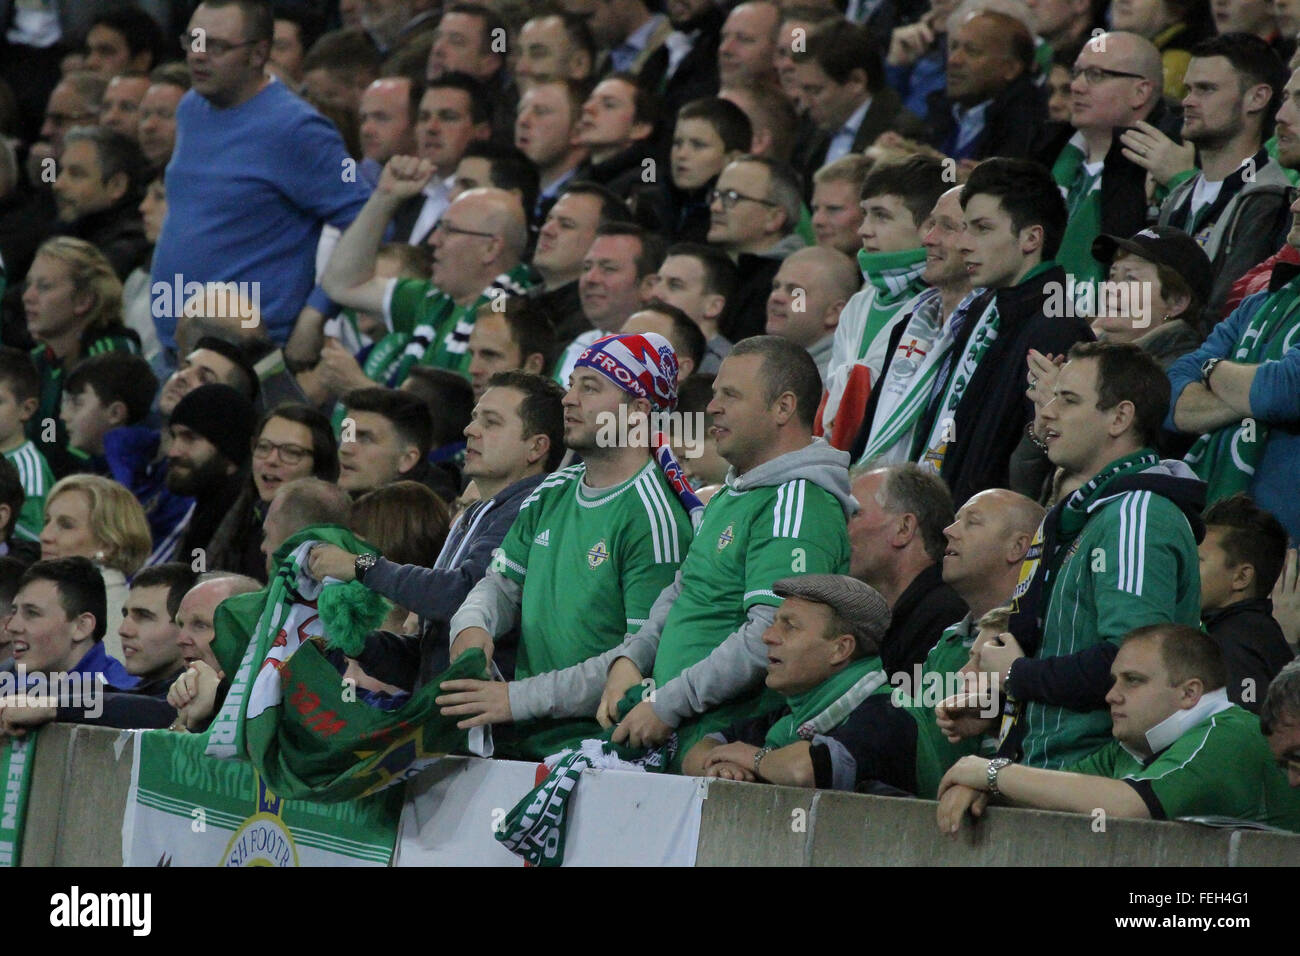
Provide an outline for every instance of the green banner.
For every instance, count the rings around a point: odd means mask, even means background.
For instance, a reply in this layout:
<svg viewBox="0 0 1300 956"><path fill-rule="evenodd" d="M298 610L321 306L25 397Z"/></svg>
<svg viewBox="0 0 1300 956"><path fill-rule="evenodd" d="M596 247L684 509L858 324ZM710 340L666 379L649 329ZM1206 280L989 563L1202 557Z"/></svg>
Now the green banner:
<svg viewBox="0 0 1300 956"><path fill-rule="evenodd" d="M4 786L3 802L0 806L0 866L18 866L20 862L26 808L35 754L36 731L31 731L23 738L0 738L0 779Z"/></svg>

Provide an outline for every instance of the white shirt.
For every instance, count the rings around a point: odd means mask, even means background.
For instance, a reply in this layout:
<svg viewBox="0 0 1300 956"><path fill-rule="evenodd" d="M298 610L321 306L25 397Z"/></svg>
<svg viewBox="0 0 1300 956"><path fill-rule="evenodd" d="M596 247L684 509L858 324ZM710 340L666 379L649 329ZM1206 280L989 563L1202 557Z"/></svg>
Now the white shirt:
<svg viewBox="0 0 1300 956"><path fill-rule="evenodd" d="M1191 215L1193 222L1203 209L1213 204L1217 199L1224 181L1210 182L1202 176L1198 178L1193 190L1191 204Z"/></svg>
<svg viewBox="0 0 1300 956"><path fill-rule="evenodd" d="M12 44L44 49L52 46L62 40L62 33L56 6L53 0L16 0L16 8L13 15L12 25L6 33L6 39Z"/></svg>
<svg viewBox="0 0 1300 956"><path fill-rule="evenodd" d="M872 101L872 97L867 97L842 126L832 139L829 145L822 165L828 164L851 152L853 148L854 141Z"/></svg>
<svg viewBox="0 0 1300 956"><path fill-rule="evenodd" d="M433 178L423 191L425 202L416 220L407 243L411 245L419 245L428 237L450 203L449 193L454 183L454 173L445 179Z"/></svg>

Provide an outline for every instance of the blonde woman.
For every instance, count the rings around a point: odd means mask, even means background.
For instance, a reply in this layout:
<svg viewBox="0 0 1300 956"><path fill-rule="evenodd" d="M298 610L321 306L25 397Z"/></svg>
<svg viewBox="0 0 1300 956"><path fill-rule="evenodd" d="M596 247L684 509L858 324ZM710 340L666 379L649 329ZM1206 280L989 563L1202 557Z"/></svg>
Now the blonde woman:
<svg viewBox="0 0 1300 956"><path fill-rule="evenodd" d="M55 484L46 499L44 526L40 537L41 559L81 556L94 560L104 580L107 600L107 626L103 641L110 656L123 661L122 643L118 633L128 589L127 581L143 564L151 549L150 531L142 506L125 487L110 479L94 475L78 474L66 477Z"/></svg>
<svg viewBox="0 0 1300 956"><path fill-rule="evenodd" d="M75 469L76 461L66 449L67 435L59 414L63 380L68 370L84 357L112 350L125 350L139 354L139 338L122 324L122 286L109 262L97 248L83 240L61 236L46 241L39 248L28 274L22 299L28 330L38 344L31 354L42 380L38 410L27 422L27 436L41 447L57 477ZM47 423L55 429L53 443L48 438Z"/></svg>

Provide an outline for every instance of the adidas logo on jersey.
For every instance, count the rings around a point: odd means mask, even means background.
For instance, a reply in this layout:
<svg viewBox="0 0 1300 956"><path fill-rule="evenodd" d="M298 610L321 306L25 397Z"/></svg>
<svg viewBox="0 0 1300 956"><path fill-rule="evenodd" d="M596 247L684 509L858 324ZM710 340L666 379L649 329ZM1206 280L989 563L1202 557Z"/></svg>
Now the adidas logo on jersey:
<svg viewBox="0 0 1300 956"><path fill-rule="evenodd" d="M536 536L533 543L536 545L543 547L549 547L550 532L549 528L544 530Z"/></svg>

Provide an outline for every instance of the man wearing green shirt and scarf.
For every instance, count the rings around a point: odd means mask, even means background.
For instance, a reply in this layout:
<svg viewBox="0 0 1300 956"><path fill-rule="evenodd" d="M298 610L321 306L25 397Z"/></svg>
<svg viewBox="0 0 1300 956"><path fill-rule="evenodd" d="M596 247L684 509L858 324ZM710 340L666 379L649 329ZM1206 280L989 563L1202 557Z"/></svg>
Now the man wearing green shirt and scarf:
<svg viewBox="0 0 1300 956"><path fill-rule="evenodd" d="M683 759L683 773L796 786L852 789L856 779L855 767L844 745L834 733L868 697L888 692L889 686L879 654L879 644L889 625L890 611L883 597L873 587L846 575L814 574L783 579L774 583L773 592L784 601L762 639L769 653L766 686L784 697L784 708L764 718L707 735Z"/></svg>
<svg viewBox="0 0 1300 956"><path fill-rule="evenodd" d="M1069 476L1089 477L1047 514L1026 558L1014 598L1010 630L1001 643L981 647L978 663L1020 707L1014 726L1003 727L1003 754L1021 753L1027 766L1059 769L1084 758L1107 742L1110 726L1104 703L1112 663L1122 635L1147 624L1200 624L1200 582L1197 540L1205 530L1200 518L1204 487L1181 462L1162 462L1152 446L1168 405L1168 385L1157 362L1135 345L1086 342L1073 348L1055 383L1053 400L1042 408L1049 459Z"/></svg>
<svg viewBox="0 0 1300 956"><path fill-rule="evenodd" d="M375 276L375 261L385 228L403 199L418 194L435 171L430 162L409 157L396 157L387 164L374 193L338 242L322 277L322 286L338 304L382 316L390 332L374 344L361 366L349 372L351 387L362 387L372 382L399 388L414 364L445 368L467 374L470 359L468 341L481 307L503 304L506 296L523 294L538 281L529 266L521 261L527 242L526 220L518 196L497 188L473 189L459 195L443 214L429 238L433 261L430 280L388 279Z"/></svg>
<svg viewBox="0 0 1300 956"><path fill-rule="evenodd" d="M894 325L910 312L909 303L925 289L926 250L921 246L921 227L945 189L944 168L938 159L916 156L902 162L874 168L860 190L864 219L858 231L863 243L857 259L867 285L846 304L835 333L826 379L826 393L816 418L817 434L825 434L834 447L847 449L859 431L872 388L884 364L889 338Z"/></svg>
<svg viewBox="0 0 1300 956"><path fill-rule="evenodd" d="M1113 682L1106 696L1112 739L1090 755L1057 771L967 755L950 768L940 786L939 826L942 833L955 833L968 806L979 816L990 795L998 795L1011 805L1095 815L1097 808L1114 817L1169 820L1192 816L1219 816L1262 823L1300 833L1300 791L1289 789L1261 730L1259 719L1227 698L1222 652L1212 639L1193 626L1154 623L1126 635L1108 674Z"/></svg>

